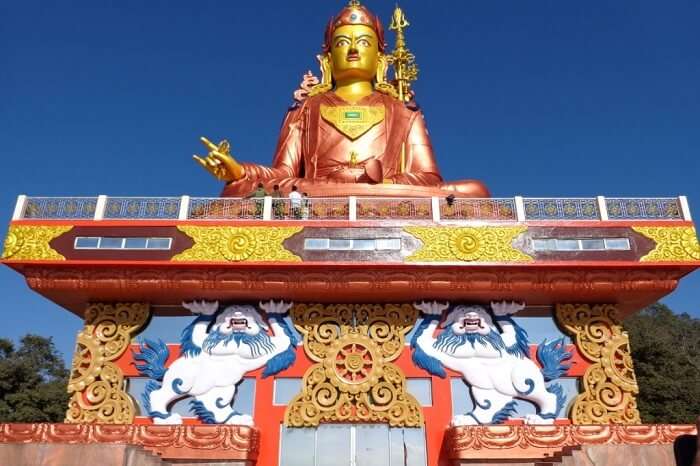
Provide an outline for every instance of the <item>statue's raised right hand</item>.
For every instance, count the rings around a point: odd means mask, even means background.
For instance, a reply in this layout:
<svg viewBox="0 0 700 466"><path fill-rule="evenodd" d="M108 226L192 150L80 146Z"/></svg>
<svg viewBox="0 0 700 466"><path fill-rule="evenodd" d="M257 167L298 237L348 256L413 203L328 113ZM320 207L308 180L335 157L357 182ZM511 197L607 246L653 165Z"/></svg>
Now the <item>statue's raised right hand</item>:
<svg viewBox="0 0 700 466"><path fill-rule="evenodd" d="M213 175L219 180L228 182L240 180L245 176L245 169L230 155L230 144L225 140L221 141L218 145L214 144L205 137L200 137L201 141L208 151L207 157L201 157L197 155L192 156L199 164Z"/></svg>

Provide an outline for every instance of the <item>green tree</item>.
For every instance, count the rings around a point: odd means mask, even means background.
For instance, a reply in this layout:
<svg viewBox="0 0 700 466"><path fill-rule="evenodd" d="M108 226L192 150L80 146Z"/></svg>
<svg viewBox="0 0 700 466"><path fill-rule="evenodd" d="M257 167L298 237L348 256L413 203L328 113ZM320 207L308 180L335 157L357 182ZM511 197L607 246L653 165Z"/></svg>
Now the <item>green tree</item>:
<svg viewBox="0 0 700 466"><path fill-rule="evenodd" d="M51 338L27 334L20 341L18 350L10 339L0 338L0 422L63 422L68 400L66 389L69 373Z"/></svg>
<svg viewBox="0 0 700 466"><path fill-rule="evenodd" d="M644 423L694 423L700 412L700 320L685 314L675 314L665 305L657 303L626 319L624 325L629 334L633 361L639 387L638 406Z"/></svg>

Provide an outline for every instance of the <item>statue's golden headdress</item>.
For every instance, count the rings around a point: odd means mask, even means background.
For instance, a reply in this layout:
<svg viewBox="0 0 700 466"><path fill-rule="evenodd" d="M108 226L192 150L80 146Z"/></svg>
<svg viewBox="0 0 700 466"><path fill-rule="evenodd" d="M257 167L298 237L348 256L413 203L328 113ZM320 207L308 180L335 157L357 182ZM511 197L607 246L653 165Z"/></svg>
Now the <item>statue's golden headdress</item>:
<svg viewBox="0 0 700 466"><path fill-rule="evenodd" d="M383 52L385 48L384 33L382 25L378 17L371 12L357 0L353 0L335 16L330 19L325 32L323 50L326 53L330 51L333 33L339 27L345 25L364 25L373 29L377 35L379 52Z"/></svg>

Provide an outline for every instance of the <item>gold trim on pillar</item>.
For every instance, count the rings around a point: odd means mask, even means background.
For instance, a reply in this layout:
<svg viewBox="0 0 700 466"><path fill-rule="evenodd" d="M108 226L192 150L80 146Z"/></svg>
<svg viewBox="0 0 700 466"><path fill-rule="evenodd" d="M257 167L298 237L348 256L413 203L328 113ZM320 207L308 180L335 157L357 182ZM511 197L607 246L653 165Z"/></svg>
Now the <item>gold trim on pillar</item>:
<svg viewBox="0 0 700 466"><path fill-rule="evenodd" d="M621 325L617 309L614 305L560 304L556 306L556 318L560 325L573 337L580 353L591 362L582 379L583 392L577 396L571 410L571 418L574 424L640 424L641 420L636 401L636 396L639 392L632 360L628 336Z"/></svg>
<svg viewBox="0 0 700 466"><path fill-rule="evenodd" d="M48 226L26 225L11 225L5 239L3 253L0 258L6 260L65 260L65 257L54 250L49 243L54 239L73 228L72 226Z"/></svg>
<svg viewBox="0 0 700 466"><path fill-rule="evenodd" d="M404 231L418 238L423 244L415 253L407 258L407 262L452 262L456 261L503 262L523 262L532 261L533 258L513 247L513 242L518 236L526 231L528 227L502 227L498 226L476 227L441 227L405 227Z"/></svg>
<svg viewBox="0 0 700 466"><path fill-rule="evenodd" d="M247 262L260 261L300 262L301 258L286 249L283 244L286 239L301 231L304 227L217 227L195 226L177 226L179 230L189 236L194 241L194 245L189 249L173 257L172 261L199 261L203 262L216 261Z"/></svg>
<svg viewBox="0 0 700 466"><path fill-rule="evenodd" d="M656 262L667 261L700 261L700 244L694 227L632 227L635 231L653 240L656 244L653 250L639 260L641 261L652 261Z"/></svg>
<svg viewBox="0 0 700 466"><path fill-rule="evenodd" d="M299 304L292 309L291 315L295 326L303 336L304 349L309 358L316 362L304 375L301 393L297 394L288 405L285 414L285 425L293 427L313 427L325 422L384 422L396 427L415 427L424 425L422 410L416 399L407 392L405 376L399 367L392 363L405 348L405 336L412 329L418 313L412 305L376 304L311 305Z"/></svg>
<svg viewBox="0 0 700 466"><path fill-rule="evenodd" d="M114 362L129 348L132 338L144 326L150 314L149 304L143 303L127 303L111 304L93 303L86 308L84 328L78 334L72 365L72 371L67 390L71 395L65 421L69 423L95 423L128 424L132 422L137 412L137 407L131 396L126 393L123 372Z"/></svg>

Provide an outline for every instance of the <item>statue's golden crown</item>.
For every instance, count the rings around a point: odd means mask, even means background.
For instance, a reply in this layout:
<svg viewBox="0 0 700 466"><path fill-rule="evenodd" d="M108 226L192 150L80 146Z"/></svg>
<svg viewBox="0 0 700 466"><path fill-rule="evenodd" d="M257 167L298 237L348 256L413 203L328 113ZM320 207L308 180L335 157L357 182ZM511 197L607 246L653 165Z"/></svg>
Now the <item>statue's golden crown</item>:
<svg viewBox="0 0 700 466"><path fill-rule="evenodd" d="M382 53L385 47L383 27L379 18L357 0L351 0L348 5L341 10L338 14L331 18L326 28L324 40L323 51L327 53L330 49L333 32L340 26L349 25L364 25L373 29L377 35L379 49Z"/></svg>

